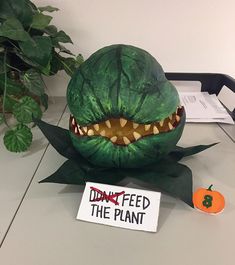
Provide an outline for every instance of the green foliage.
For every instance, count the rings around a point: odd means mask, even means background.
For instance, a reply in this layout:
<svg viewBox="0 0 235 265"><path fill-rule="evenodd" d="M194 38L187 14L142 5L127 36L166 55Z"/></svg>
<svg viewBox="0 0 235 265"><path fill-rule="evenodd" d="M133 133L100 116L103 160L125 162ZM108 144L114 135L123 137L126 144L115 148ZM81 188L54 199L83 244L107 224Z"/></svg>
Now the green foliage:
<svg viewBox="0 0 235 265"><path fill-rule="evenodd" d="M0 18L5 19L7 19L11 17L16 18L25 26L29 26L31 24L34 11L36 11L34 4L32 3L28 0L1 0L0 3Z"/></svg>
<svg viewBox="0 0 235 265"><path fill-rule="evenodd" d="M12 129L7 131L4 137L4 144L9 151L14 152L21 152L26 151L31 144L32 140L32 133L30 129L25 125L21 124L19 124L14 128Z"/></svg>
<svg viewBox="0 0 235 265"><path fill-rule="evenodd" d="M0 113L0 123L5 123L9 128L5 135L4 140L6 147L9 151L16 152L24 151L30 146L32 139L30 128L34 124L30 124L32 121L32 116L40 118L42 115L42 111L40 105L46 110L48 107L48 97L43 79L44 74L47 76L56 74L59 70L65 70L70 76L80 64L73 53L60 43L72 43L71 38L62 30L58 30L55 25L50 25L52 17L44 13L49 12L51 13L60 9L51 6L37 7L29 0L1 0L0 3ZM5 112L10 112L15 119L15 123L19 122L19 125L11 129L6 118ZM68 56L62 57L62 53Z"/></svg>
<svg viewBox="0 0 235 265"><path fill-rule="evenodd" d="M70 37L63 31L61 31L57 32L54 36L53 34L52 41L54 45L56 45L61 42L64 43L72 43L72 41Z"/></svg>
<svg viewBox="0 0 235 265"><path fill-rule="evenodd" d="M50 61L51 57L52 45L51 40L49 37L43 36L35 36L29 41L25 42L21 42L19 45L24 55L31 61L39 65L40 71L44 68L46 68Z"/></svg>
<svg viewBox="0 0 235 265"><path fill-rule="evenodd" d="M52 19L52 17L50 16L45 15L41 13L38 13L33 16L33 20L31 26L32 28L37 29L43 29L48 26L50 22Z"/></svg>
<svg viewBox="0 0 235 265"><path fill-rule="evenodd" d="M52 12L60 10L59 9L55 7L49 6L44 6L46 7L41 7L37 8L42 12L46 12L44 11L48 12Z"/></svg>
<svg viewBox="0 0 235 265"><path fill-rule="evenodd" d="M42 96L44 93L45 89L45 85L44 83L41 75L37 70L33 69L30 69L23 73L21 79L25 87L33 94L38 96Z"/></svg>
<svg viewBox="0 0 235 265"><path fill-rule="evenodd" d="M21 98L18 103L14 105L13 109L13 113L15 117L19 123L24 123L28 124L28 123L32 122L32 117L39 118L41 118L42 114L42 112L39 106L36 101L32 98L28 96L25 96Z"/></svg>
<svg viewBox="0 0 235 265"><path fill-rule="evenodd" d="M26 41L30 39L30 37L28 33L24 30L23 26L19 20L15 18L8 18L5 22L4 21L0 27L0 36L8 38L12 40L21 41Z"/></svg>

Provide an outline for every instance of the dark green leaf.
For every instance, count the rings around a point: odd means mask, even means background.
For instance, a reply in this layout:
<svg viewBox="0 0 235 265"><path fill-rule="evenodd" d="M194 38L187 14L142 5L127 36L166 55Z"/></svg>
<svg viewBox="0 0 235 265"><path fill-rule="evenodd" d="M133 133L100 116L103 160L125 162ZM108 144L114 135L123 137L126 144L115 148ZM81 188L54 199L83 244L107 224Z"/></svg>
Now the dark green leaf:
<svg viewBox="0 0 235 265"><path fill-rule="evenodd" d="M38 64L39 63L34 62L26 57L21 51L15 51L15 54L24 62L30 66L32 66L38 69L40 69L43 67Z"/></svg>
<svg viewBox="0 0 235 265"><path fill-rule="evenodd" d="M125 178L125 174L120 171L117 169L101 169L97 168L88 170L83 168L81 164L77 161L71 160L67 160L56 172L47 178L39 182L41 183L46 182L50 182L67 184L84 185L87 181L93 182L111 184L115 185L123 179Z"/></svg>
<svg viewBox="0 0 235 265"><path fill-rule="evenodd" d="M79 66L79 65L75 59L71 57L69 57L65 58L59 55L60 56L57 56L61 64L68 75L72 76L73 74Z"/></svg>
<svg viewBox="0 0 235 265"><path fill-rule="evenodd" d="M95 167L92 169L87 171L87 175L86 182L88 181L90 182L94 182L107 184L114 185L118 184L120 181L127 177L125 170L123 170L115 168L103 168Z"/></svg>
<svg viewBox="0 0 235 265"><path fill-rule="evenodd" d="M32 116L40 119L42 115L42 112L39 106L35 100L30 97L26 96L25 96L21 98L18 103L14 105L13 109L13 113L18 122L23 123L28 123L32 122Z"/></svg>
<svg viewBox="0 0 235 265"><path fill-rule="evenodd" d="M52 125L40 120L36 119L34 119L35 124L39 127L45 136L51 144L58 152L59 153L67 158L71 159L72 158L77 160L82 163L85 161L83 157L81 157L73 146L72 143L68 130Z"/></svg>
<svg viewBox="0 0 235 265"><path fill-rule="evenodd" d="M76 163L72 160L67 160L56 172L47 178L41 181L40 182L40 183L47 182L62 183L67 184L71 184L84 185L85 183L85 179L87 175L84 169L81 168L78 163Z"/></svg>
<svg viewBox="0 0 235 265"><path fill-rule="evenodd" d="M46 111L48 108L48 96L45 92L42 96L41 94L40 100L42 105L45 109Z"/></svg>
<svg viewBox="0 0 235 265"><path fill-rule="evenodd" d="M58 44L53 47L60 49L59 50L59 51L70 55L74 55L72 52L62 45L58 43Z"/></svg>
<svg viewBox="0 0 235 265"><path fill-rule="evenodd" d="M29 34L25 31L21 23L18 19L14 18L8 18L0 27L0 36L6 37L13 40L21 41L25 42L30 40L30 38Z"/></svg>
<svg viewBox="0 0 235 265"><path fill-rule="evenodd" d="M40 69L42 73L43 74L47 76L51 75L50 74L51 62L50 64L51 58L50 60L47 65L47 66Z"/></svg>
<svg viewBox="0 0 235 265"><path fill-rule="evenodd" d="M23 86L21 82L8 78L7 79L7 94L10 95L20 95L25 92L25 87ZM5 84L5 76L3 72L1 75L0 73L0 95L3 92Z"/></svg>
<svg viewBox="0 0 235 265"><path fill-rule="evenodd" d="M52 25L50 25L43 29L44 32L49 35L52 36L56 35L57 31L57 30L56 26Z"/></svg>
<svg viewBox="0 0 235 265"><path fill-rule="evenodd" d="M45 88L44 81L43 83L42 77L40 73L34 69L30 69L24 73L21 77L21 79L25 87L28 88L29 91L35 95L40 96L41 96L44 94Z"/></svg>
<svg viewBox="0 0 235 265"><path fill-rule="evenodd" d="M7 95L6 96L4 104L4 110L7 112L12 112L14 105L18 102L17 99L14 98L14 97ZM2 107L3 103L3 97L0 97L0 104Z"/></svg>
<svg viewBox="0 0 235 265"><path fill-rule="evenodd" d="M59 71L64 69L64 68L59 58L59 56L53 49L51 63L50 74L53 75L57 73Z"/></svg>
<svg viewBox="0 0 235 265"><path fill-rule="evenodd" d="M45 15L41 13L38 13L33 16L33 20L31 26L31 28L37 29L41 30L47 27L52 19L52 17L50 16Z"/></svg>
<svg viewBox="0 0 235 265"><path fill-rule="evenodd" d="M84 59L82 55L82 54L78 54L80 55L77 55L76 59L77 65L78 68L84 61Z"/></svg>
<svg viewBox="0 0 235 265"><path fill-rule="evenodd" d="M32 140L32 135L31 131L26 125L20 124L13 129L8 131L7 131L4 137L4 144L7 149L8 150L12 152L22 152L27 150L31 144Z"/></svg>
<svg viewBox="0 0 235 265"><path fill-rule="evenodd" d="M52 43L55 44L60 43L58 42L67 43L73 43L70 37L63 31L60 31L56 33L52 38Z"/></svg>
<svg viewBox="0 0 235 265"><path fill-rule="evenodd" d="M55 7L49 6L45 6L43 7L38 7L38 9L42 12L46 11L47 12L52 12L60 10L59 9Z"/></svg>
<svg viewBox="0 0 235 265"><path fill-rule="evenodd" d="M33 13L32 7L29 3L31 2L27 0L1 0L0 3L0 18L5 19L7 19L11 17L16 18L25 26L29 26L30 25L32 21L32 17Z"/></svg>
<svg viewBox="0 0 235 265"><path fill-rule="evenodd" d="M7 38L1 37L0 35L0 43L4 42L8 39Z"/></svg>
<svg viewBox="0 0 235 265"><path fill-rule="evenodd" d="M22 42L19 44L22 51L24 55L25 56L31 61L39 65L43 68L47 68L51 58L52 44L50 38L45 36L36 36L31 39L31 40L26 42Z"/></svg>
<svg viewBox="0 0 235 265"><path fill-rule="evenodd" d="M158 164L144 168L134 169L129 170L128 174L129 176L140 180L148 183L158 188L172 196L180 199L186 203L193 208L192 197L192 173L190 169L186 166L178 163L171 160L166 159L159 162Z"/></svg>
<svg viewBox="0 0 235 265"><path fill-rule="evenodd" d="M178 161L184 157L193 155L203 151L219 143L212 143L214 144L206 145L199 145L185 148L176 146L175 149L168 155L171 157L175 160Z"/></svg>

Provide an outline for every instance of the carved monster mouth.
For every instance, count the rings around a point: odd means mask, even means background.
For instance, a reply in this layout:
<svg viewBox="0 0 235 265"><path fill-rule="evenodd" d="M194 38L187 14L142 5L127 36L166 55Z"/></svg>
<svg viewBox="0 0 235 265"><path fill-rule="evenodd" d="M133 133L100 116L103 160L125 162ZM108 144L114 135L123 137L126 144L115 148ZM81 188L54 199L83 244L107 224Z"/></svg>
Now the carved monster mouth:
<svg viewBox="0 0 235 265"><path fill-rule="evenodd" d="M111 118L105 121L98 123L85 126L80 126L72 115L70 117L70 129L77 137L90 136L101 136L106 138L110 140L113 144L120 145L127 145L140 139L147 136L160 134L161 133L166 133L175 129L180 122L184 109L181 105L176 110L176 111L163 120L154 122L149 124L139 124L121 117L122 118Z"/></svg>

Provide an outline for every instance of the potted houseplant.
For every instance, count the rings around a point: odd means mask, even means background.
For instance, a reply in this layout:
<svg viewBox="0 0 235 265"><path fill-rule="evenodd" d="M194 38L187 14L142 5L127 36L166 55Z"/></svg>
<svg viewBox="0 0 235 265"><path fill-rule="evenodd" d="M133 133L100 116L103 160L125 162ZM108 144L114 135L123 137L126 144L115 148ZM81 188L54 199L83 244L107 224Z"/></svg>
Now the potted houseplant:
<svg viewBox="0 0 235 265"><path fill-rule="evenodd" d="M3 123L8 127L4 136L4 144L9 151L16 152L26 151L32 143L32 134L31 130L33 117L41 118L43 110L46 110L48 106L48 96L45 91L45 84L42 77L54 75L61 70L65 70L68 75L72 75L75 69L82 63L83 59L81 55L75 56L61 43L72 43L71 39L63 30L58 30L55 26L51 24L52 17L47 14L58 10L57 8L49 6L41 7L36 7L30 0L1 0L0 5L0 124ZM14 124L9 125L9 115L14 118Z"/></svg>

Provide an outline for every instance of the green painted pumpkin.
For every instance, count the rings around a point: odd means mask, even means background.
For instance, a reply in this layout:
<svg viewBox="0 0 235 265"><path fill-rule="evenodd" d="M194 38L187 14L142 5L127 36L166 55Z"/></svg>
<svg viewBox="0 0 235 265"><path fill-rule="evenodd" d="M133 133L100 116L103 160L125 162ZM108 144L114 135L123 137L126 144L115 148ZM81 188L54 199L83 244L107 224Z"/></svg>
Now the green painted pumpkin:
<svg viewBox="0 0 235 265"><path fill-rule="evenodd" d="M70 81L67 92L67 99L69 108L71 112L70 123L70 133L73 144L79 153L95 165L106 167L131 168L144 166L153 163L155 163L173 149L181 136L185 122L185 114L184 109L180 107L178 94L175 88L166 78L163 70L159 63L147 52L139 48L127 45L112 45L99 50L89 57L79 68Z"/></svg>

